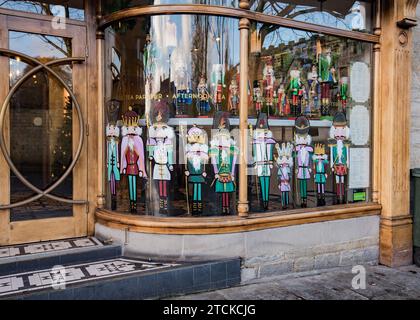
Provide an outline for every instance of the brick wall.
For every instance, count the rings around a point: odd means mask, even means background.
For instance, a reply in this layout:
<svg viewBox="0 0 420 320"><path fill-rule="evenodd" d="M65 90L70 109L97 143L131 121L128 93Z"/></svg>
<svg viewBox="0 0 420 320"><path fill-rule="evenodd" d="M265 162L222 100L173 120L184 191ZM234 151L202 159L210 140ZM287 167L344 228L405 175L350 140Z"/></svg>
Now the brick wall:
<svg viewBox="0 0 420 320"><path fill-rule="evenodd" d="M411 163L410 161L411 168L420 168L420 24L414 29L413 38L413 53L412 86L412 95L411 111L412 115L411 126ZM417 17L420 22L420 3L417 8Z"/></svg>

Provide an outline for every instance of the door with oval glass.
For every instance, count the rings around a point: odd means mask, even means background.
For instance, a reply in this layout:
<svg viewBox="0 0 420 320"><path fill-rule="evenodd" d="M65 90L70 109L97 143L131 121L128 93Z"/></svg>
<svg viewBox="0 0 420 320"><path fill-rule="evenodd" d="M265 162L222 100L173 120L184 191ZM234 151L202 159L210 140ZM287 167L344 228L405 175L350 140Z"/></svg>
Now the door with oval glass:
<svg viewBox="0 0 420 320"><path fill-rule="evenodd" d="M87 235L87 147L85 142L86 96L86 66L84 62L86 53L86 28L83 23L68 23L63 27L57 28L56 19L28 14L22 15L0 14L0 130L0 189L0 245L23 243L83 236Z"/></svg>

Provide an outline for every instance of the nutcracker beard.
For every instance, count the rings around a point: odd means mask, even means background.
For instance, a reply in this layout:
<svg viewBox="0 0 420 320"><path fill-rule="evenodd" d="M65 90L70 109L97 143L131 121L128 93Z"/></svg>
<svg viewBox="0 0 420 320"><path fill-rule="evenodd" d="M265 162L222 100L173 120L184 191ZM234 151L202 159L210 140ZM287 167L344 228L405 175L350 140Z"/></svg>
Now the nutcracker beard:
<svg viewBox="0 0 420 320"><path fill-rule="evenodd" d="M328 116L329 114L330 93L330 84L328 83L322 83L321 86L321 115L324 116Z"/></svg>

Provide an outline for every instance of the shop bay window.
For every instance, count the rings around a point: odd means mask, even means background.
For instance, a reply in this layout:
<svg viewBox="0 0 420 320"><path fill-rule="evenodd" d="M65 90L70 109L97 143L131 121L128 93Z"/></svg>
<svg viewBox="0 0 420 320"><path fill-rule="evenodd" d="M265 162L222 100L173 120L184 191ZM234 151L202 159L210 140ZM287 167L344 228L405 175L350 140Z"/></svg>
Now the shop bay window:
<svg viewBox="0 0 420 320"><path fill-rule="evenodd" d="M107 208L116 212L161 216L212 216L237 214L240 162L246 160L249 212L285 212L299 208L320 207L370 201L371 192L370 169L371 148L370 123L372 104L371 94L372 44L358 40L251 21L248 42L249 54L246 60L240 52L239 19L210 15L173 14L168 15L141 16L112 23L105 29L106 91L106 166ZM247 77L246 89L248 118L247 131L239 128L241 109L241 76ZM240 138L245 136L248 146L248 154L241 158ZM240 69L244 59L248 66L248 75L241 75Z"/></svg>

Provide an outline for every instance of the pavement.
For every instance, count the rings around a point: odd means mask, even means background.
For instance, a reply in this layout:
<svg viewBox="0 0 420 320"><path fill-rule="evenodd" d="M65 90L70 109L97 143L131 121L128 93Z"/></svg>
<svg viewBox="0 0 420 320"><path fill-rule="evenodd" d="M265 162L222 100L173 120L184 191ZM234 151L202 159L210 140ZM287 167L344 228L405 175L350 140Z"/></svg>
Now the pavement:
<svg viewBox="0 0 420 320"><path fill-rule="evenodd" d="M383 266L365 266L365 283L363 279L363 272L356 270L354 274L351 267L346 267L285 275L260 279L251 283L225 289L169 298L173 300L373 300L415 300L420 299L420 268L413 265L397 268L391 268Z"/></svg>

